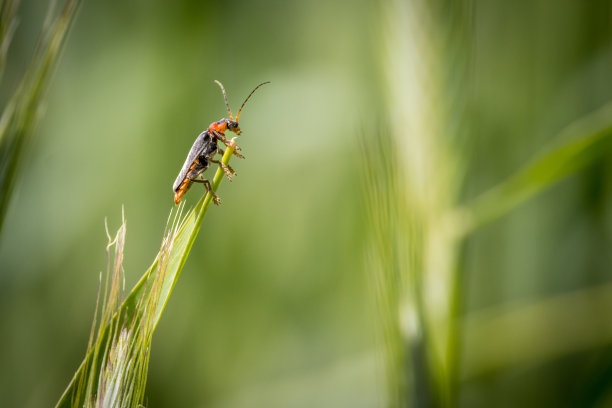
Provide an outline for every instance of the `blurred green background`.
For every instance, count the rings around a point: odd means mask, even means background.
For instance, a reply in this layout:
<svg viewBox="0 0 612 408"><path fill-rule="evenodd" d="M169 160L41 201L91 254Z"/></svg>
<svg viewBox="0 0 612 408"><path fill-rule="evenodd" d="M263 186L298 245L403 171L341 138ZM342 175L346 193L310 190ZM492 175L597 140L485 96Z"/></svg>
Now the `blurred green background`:
<svg viewBox="0 0 612 408"><path fill-rule="evenodd" d="M459 201L468 200L508 177L549 144L566 125L612 100L612 3L608 1L323 1L84 1L47 94L45 114L28 149L0 240L0 401L2 406L41 407L55 404L85 354L100 272L106 269L104 218L112 231L119 226L123 205L128 225L125 266L129 290L157 254L172 201L171 186L195 137L212 122L227 116L215 78L224 83L234 111L257 83L272 81L253 96L240 116L243 134L238 141L247 159L231 161L239 176L221 186L222 205L210 209L153 340L146 405L150 407L383 407L389 403L375 274L368 269L369 233L365 201L372 192L364 181L364 155L393 124L406 120L394 91L407 99L444 86L444 98L429 103L444 110L454 141L446 154L462 165L453 188ZM612 406L612 270L612 162L609 154L466 238L458 248L457 276L460 289L457 406ZM23 0L0 96L6 101L29 60L46 11L42 2ZM436 69L411 77L397 60L418 65L426 58ZM203 191L195 185L185 199L192 207Z"/></svg>

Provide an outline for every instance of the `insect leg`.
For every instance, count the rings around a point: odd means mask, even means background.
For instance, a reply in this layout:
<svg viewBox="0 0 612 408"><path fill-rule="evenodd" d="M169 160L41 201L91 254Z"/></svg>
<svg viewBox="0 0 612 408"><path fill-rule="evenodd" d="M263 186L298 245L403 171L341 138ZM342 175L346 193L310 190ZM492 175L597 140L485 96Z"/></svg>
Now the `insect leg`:
<svg viewBox="0 0 612 408"><path fill-rule="evenodd" d="M219 205L221 200L220 199L216 193L214 192L210 183L209 180L205 179L194 179L191 181L204 184L205 190L212 195L215 205Z"/></svg>
<svg viewBox="0 0 612 408"><path fill-rule="evenodd" d="M245 158L244 155L241 154L236 151L241 149L236 149L233 151L233 155L237 156L239 158L243 159ZM237 144L235 147L238 148Z"/></svg>
<svg viewBox="0 0 612 408"><path fill-rule="evenodd" d="M223 149L219 148L217 148L217 150L222 157L225 153L225 151ZM225 165L227 166L233 175L236 175L236 173L229 164Z"/></svg>
<svg viewBox="0 0 612 408"><path fill-rule="evenodd" d="M229 181L233 181L232 180L231 176L236 174L230 166L225 164L219 160L209 159L210 162L214 163L219 164L222 169L225 173Z"/></svg>
<svg viewBox="0 0 612 408"><path fill-rule="evenodd" d="M212 130L212 133L215 137L226 145L229 143L229 142L224 134L216 131L217 130Z"/></svg>
<svg viewBox="0 0 612 408"><path fill-rule="evenodd" d="M192 165L189 171L186 175L185 178L186 178L192 181L195 181L197 177L201 175L208 167L209 165L206 161L202 161L198 158Z"/></svg>
<svg viewBox="0 0 612 408"><path fill-rule="evenodd" d="M217 163L219 164L226 173L227 175L227 170L223 167L225 166L227 167L233 176L237 175L235 171L233 169L229 164L224 164L221 162L215 160L211 160L212 162ZM218 147L218 152L223 156L225 153L223 149L219 148Z"/></svg>
<svg viewBox="0 0 612 408"><path fill-rule="evenodd" d="M212 132L215 137L227 146L230 143L225 136L225 135L214 130ZM233 154L240 158L244 159L244 156L241 154L237 152L241 150L242 150L239 146L234 143L234 150Z"/></svg>

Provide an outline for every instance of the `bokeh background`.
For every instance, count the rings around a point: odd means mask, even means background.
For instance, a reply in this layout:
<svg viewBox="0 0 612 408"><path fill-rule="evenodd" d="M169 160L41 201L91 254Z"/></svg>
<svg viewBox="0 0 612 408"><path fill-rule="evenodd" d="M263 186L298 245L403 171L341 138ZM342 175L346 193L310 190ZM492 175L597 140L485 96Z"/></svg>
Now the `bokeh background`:
<svg viewBox="0 0 612 408"><path fill-rule="evenodd" d="M222 205L210 209L153 339L146 404L150 407L392 407L377 278L372 271L368 195L378 193L365 183L365 159L386 131L413 153L397 153L397 161L428 161L409 145L416 138L398 131L402 123L423 120L414 109L427 94L425 117L447 121L435 133L449 133L444 155L461 171L446 187L458 201L469 200L513 174L575 120L612 100L612 4L608 1L393 1L340 0L278 1L91 1L83 2L46 97L45 114L29 147L0 239L0 406L40 407L54 405L84 356L101 272L106 268L104 218L112 231L119 226L123 207L128 224L125 263L128 290L149 266L159 248L172 200L171 186L195 137L211 122L227 116L215 78L223 82L234 110L256 84L269 80L249 101L241 116L243 159L231 161L239 176L221 185ZM609 156L560 181L506 215L471 234L457 246L458 316L457 386L453 406L612 406L612 250L612 163ZM23 0L0 96L6 101L29 61L46 12L46 2ZM403 406L426 405L434 402L405 396ZM202 192L196 185L187 196L187 206L194 205ZM420 175L433 184L441 177L437 172Z"/></svg>

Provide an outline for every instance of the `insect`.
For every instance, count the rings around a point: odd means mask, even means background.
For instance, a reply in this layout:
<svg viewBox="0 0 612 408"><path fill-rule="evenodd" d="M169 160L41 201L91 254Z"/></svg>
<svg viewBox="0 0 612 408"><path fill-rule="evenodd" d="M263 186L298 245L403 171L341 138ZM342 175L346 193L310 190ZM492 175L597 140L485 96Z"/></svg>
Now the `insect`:
<svg viewBox="0 0 612 408"><path fill-rule="evenodd" d="M174 202L178 205L181 199L189 189L193 183L202 183L207 191L211 194L216 205L220 204L220 199L213 190L210 181L204 178L202 174L210 165L210 163L216 163L221 167L230 181L232 175L236 175L235 171L229 166L213 158L218 153L222 155L225 153L218 145L218 140L227 146L229 142L225 135L225 131L228 130L240 136L241 132L238 122L241 111L248 100L259 87L270 82L264 82L256 86L247 97L242 104L235 118L233 118L229 105L225 89L219 81L215 80L221 89L229 116L229 120L224 118L216 122L211 123L207 130L203 132L198 136L189 152L181 170L180 171L173 186L174 196ZM245 157L237 151L242 150L236 145L233 154L240 158Z"/></svg>

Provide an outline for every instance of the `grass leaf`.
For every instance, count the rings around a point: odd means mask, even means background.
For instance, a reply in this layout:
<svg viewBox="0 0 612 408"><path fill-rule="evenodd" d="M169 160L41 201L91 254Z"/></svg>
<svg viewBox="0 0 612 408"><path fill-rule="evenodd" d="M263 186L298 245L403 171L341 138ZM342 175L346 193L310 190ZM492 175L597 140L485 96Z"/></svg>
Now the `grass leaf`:
<svg viewBox="0 0 612 408"><path fill-rule="evenodd" d="M598 110L579 119L564 129L559 136L557 144L540 155L514 175L455 211L451 214L450 221L458 236L463 236L504 215L512 210L522 203L560 179L579 170L609 154L612 150L612 103L608 103Z"/></svg>
<svg viewBox="0 0 612 408"><path fill-rule="evenodd" d="M121 362L126 360L121 347L128 347L130 354L129 360L139 367L140 376L128 383L119 391L130 393L129 400L140 405L144 394L149 354L150 338L158 323L173 288L176 283L200 228L204 216L212 200L212 196L208 192L189 213L181 219L180 214L181 206L174 214L174 222L162 241L162 247L152 264L122 303L109 309L104 303L101 321L94 347L88 347L85 358L58 403L57 407L81 406L85 401L94 400L91 396L98 388L98 378L104 378L104 369L112 359L122 354ZM219 167L212 182L212 187L216 192L225 174ZM227 147L221 162L227 165L234 151L233 140ZM136 329L145 332L140 336L133 334ZM109 298L108 305L116 300L117 296ZM130 367L126 365L126 373L130 372ZM124 406L118 403L110 406ZM107 385L116 382L106 381ZM87 381L87 388L82 384Z"/></svg>
<svg viewBox="0 0 612 408"><path fill-rule="evenodd" d="M0 118L0 231L1 231L12 193L18 177L21 164L23 160L23 151L31 137L40 116L40 106L52 72L57 62L71 24L75 18L81 0L67 0L59 17L43 28L33 59L19 86L5 107ZM0 20L2 24L0 28L0 74L6 63L6 53L16 26L15 17L15 12L18 2L14 1L3 2L0 8ZM48 16L49 21L54 10L51 6Z"/></svg>

